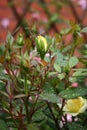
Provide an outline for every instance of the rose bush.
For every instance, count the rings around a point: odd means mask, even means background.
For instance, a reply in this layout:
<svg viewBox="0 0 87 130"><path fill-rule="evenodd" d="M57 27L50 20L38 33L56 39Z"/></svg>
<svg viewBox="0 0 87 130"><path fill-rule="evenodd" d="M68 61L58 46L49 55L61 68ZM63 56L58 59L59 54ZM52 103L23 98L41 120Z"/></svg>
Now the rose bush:
<svg viewBox="0 0 87 130"><path fill-rule="evenodd" d="M87 60L85 60L87 56L87 46L82 45L81 49L82 57L77 57L74 53L76 49L78 49L79 43L83 43L83 39L81 33L87 32L87 28L81 29L79 25L75 24L70 24L70 28L62 30L58 35L57 33L54 37L44 36L38 35L33 33L28 36L19 32L18 36L14 38L9 32L7 35L6 41L0 45L0 130L55 130L86 130L87 128L87 122L86 124L87 116L87 110L86 112L87 104L87 88L85 80L87 75ZM68 34L72 35L72 44L65 46L63 40ZM85 67L81 68L77 66L81 62ZM71 116L68 120L68 114Z"/></svg>

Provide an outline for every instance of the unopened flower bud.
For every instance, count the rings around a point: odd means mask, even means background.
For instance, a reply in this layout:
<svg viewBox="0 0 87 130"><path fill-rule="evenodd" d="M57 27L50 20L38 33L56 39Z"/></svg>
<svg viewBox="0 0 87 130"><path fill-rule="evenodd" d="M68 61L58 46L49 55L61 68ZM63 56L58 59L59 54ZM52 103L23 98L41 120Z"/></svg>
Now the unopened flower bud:
<svg viewBox="0 0 87 130"><path fill-rule="evenodd" d="M37 50L41 57L42 58L44 58L44 56L46 53L48 49L48 46L46 38L42 36L37 36L36 40L36 44Z"/></svg>
<svg viewBox="0 0 87 130"><path fill-rule="evenodd" d="M21 46L24 45L24 39L22 34L19 34L18 38L17 39L17 45Z"/></svg>

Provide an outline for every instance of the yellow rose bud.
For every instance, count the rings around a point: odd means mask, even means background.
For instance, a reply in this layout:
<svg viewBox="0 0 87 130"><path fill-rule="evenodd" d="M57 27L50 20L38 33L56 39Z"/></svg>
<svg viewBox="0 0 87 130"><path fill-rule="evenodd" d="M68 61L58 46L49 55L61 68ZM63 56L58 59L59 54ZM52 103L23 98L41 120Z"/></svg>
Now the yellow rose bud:
<svg viewBox="0 0 87 130"><path fill-rule="evenodd" d="M39 46L41 50L46 52L47 50L48 45L47 42L46 38L45 38L42 36L37 36L38 46Z"/></svg>
<svg viewBox="0 0 87 130"><path fill-rule="evenodd" d="M22 34L19 34L17 40L17 45L22 46L24 45L24 38Z"/></svg>
<svg viewBox="0 0 87 130"><path fill-rule="evenodd" d="M65 113L68 113L72 115L72 116L76 116L80 113L83 113L87 108L87 100L81 97L79 97L75 99L71 99L67 100L65 105L63 109L64 112L65 110Z"/></svg>
<svg viewBox="0 0 87 130"><path fill-rule="evenodd" d="M48 49L48 46L46 38L40 35L41 36L37 36L36 40L36 44L37 50L41 57L42 58L44 58L44 56L46 53Z"/></svg>

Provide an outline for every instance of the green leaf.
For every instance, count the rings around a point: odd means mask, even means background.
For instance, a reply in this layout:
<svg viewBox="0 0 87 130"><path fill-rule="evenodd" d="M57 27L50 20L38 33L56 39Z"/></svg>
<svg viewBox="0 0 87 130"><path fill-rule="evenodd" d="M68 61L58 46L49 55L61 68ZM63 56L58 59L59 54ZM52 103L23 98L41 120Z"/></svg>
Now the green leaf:
<svg viewBox="0 0 87 130"><path fill-rule="evenodd" d="M64 47L62 51L64 53L68 52L71 48L71 45L67 45L69 46Z"/></svg>
<svg viewBox="0 0 87 130"><path fill-rule="evenodd" d="M61 68L59 64L55 63L54 64L54 68L57 72L61 73Z"/></svg>
<svg viewBox="0 0 87 130"><path fill-rule="evenodd" d="M75 77L69 77L69 81L72 83L76 82L77 80L77 78Z"/></svg>
<svg viewBox="0 0 87 130"><path fill-rule="evenodd" d="M75 56L74 56L70 58L69 63L69 67L71 68L75 66L79 61L77 57Z"/></svg>
<svg viewBox="0 0 87 130"><path fill-rule="evenodd" d="M13 130L18 130L18 128L13 128Z"/></svg>
<svg viewBox="0 0 87 130"><path fill-rule="evenodd" d="M83 33L87 33L87 27L85 27L80 31Z"/></svg>
<svg viewBox="0 0 87 130"><path fill-rule="evenodd" d="M40 95L40 99L53 103L58 103L59 101L59 99L57 95L56 94L44 93Z"/></svg>
<svg viewBox="0 0 87 130"><path fill-rule="evenodd" d="M61 80L65 78L66 74L64 73L60 73L62 74L58 74L58 78Z"/></svg>
<svg viewBox="0 0 87 130"><path fill-rule="evenodd" d="M45 118L44 112L41 111L43 110L40 110L36 112L35 113L32 120L35 122L38 121L39 122L44 120Z"/></svg>
<svg viewBox="0 0 87 130"><path fill-rule="evenodd" d="M78 37L76 41L76 45L80 45L80 44L84 43L84 38L82 37Z"/></svg>
<svg viewBox="0 0 87 130"><path fill-rule="evenodd" d="M83 72L87 71L87 68L76 68L72 70L78 71L82 71Z"/></svg>
<svg viewBox="0 0 87 130"><path fill-rule="evenodd" d="M69 129L70 130L86 130L84 127L79 124L72 122L71 123L67 123L67 125Z"/></svg>
<svg viewBox="0 0 87 130"><path fill-rule="evenodd" d="M14 39L10 32L9 31L6 38L6 42L10 45L12 45L14 41Z"/></svg>
<svg viewBox="0 0 87 130"><path fill-rule="evenodd" d="M29 124L27 127L27 130L39 130L38 126L34 123L31 123L33 124Z"/></svg>
<svg viewBox="0 0 87 130"><path fill-rule="evenodd" d="M52 23L56 22L58 18L58 14L54 14L54 16L53 14L50 20L51 24Z"/></svg>
<svg viewBox="0 0 87 130"><path fill-rule="evenodd" d="M57 51L55 54L57 57L55 63L59 64L61 66L65 67L67 64L67 60L65 59L64 58L63 54L61 52Z"/></svg>
<svg viewBox="0 0 87 130"><path fill-rule="evenodd" d="M59 82L56 86L56 90L59 92L63 91L64 89L65 91L65 83L63 81Z"/></svg>
<svg viewBox="0 0 87 130"><path fill-rule="evenodd" d="M0 119L0 130L9 130L6 123L5 122L5 121Z"/></svg>
<svg viewBox="0 0 87 130"><path fill-rule="evenodd" d="M63 62L63 58L64 58L61 52L58 51L54 54L57 56L56 63L62 64L61 63L62 60Z"/></svg>
<svg viewBox="0 0 87 130"><path fill-rule="evenodd" d="M66 99L70 99L75 98L81 96L87 95L87 88L85 87L79 87L77 88L68 88L65 90L59 93L59 97L60 96Z"/></svg>
<svg viewBox="0 0 87 130"><path fill-rule="evenodd" d="M6 90L6 86L4 82L3 84L3 81L0 81L0 91L5 91Z"/></svg>
<svg viewBox="0 0 87 130"><path fill-rule="evenodd" d="M26 97L26 94L21 94L14 96L14 100L15 99Z"/></svg>
<svg viewBox="0 0 87 130"><path fill-rule="evenodd" d="M0 90L0 94L1 94L8 98L9 97L8 93L4 92L5 91Z"/></svg>
<svg viewBox="0 0 87 130"><path fill-rule="evenodd" d="M51 77L58 75L58 72L49 72L48 75L48 77L50 77L53 76Z"/></svg>
<svg viewBox="0 0 87 130"><path fill-rule="evenodd" d="M0 56L3 56L4 55L5 47L4 45L0 45Z"/></svg>
<svg viewBox="0 0 87 130"><path fill-rule="evenodd" d="M9 115L6 113L1 111L0 114L0 119L4 120L4 119L8 118ZM3 106L1 103L0 105Z"/></svg>
<svg viewBox="0 0 87 130"><path fill-rule="evenodd" d="M70 33L71 31L71 29L69 28L65 28L67 29L62 29L60 33L61 35L65 35Z"/></svg>
<svg viewBox="0 0 87 130"><path fill-rule="evenodd" d="M50 93L50 94L54 93L54 89L52 85L52 82L51 84L52 80L51 79L51 82L50 82L46 82L43 87L44 94L45 93ZM55 79L55 78L54 77L54 79ZM49 90L50 90L50 91L49 92Z"/></svg>
<svg viewBox="0 0 87 130"><path fill-rule="evenodd" d="M84 72L79 70L75 72L74 71L73 76L87 76L87 72Z"/></svg>

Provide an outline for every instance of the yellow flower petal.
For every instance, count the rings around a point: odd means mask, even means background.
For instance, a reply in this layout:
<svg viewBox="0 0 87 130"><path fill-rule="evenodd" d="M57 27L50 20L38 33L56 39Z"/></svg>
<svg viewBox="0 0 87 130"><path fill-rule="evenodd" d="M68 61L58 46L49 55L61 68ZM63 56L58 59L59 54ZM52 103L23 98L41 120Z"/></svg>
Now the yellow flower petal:
<svg viewBox="0 0 87 130"><path fill-rule="evenodd" d="M71 99L67 100L65 105L63 109L65 112L66 113L68 113L74 116L78 115L79 113L83 113L87 108L87 100L82 98L83 97L79 97L75 99Z"/></svg>

